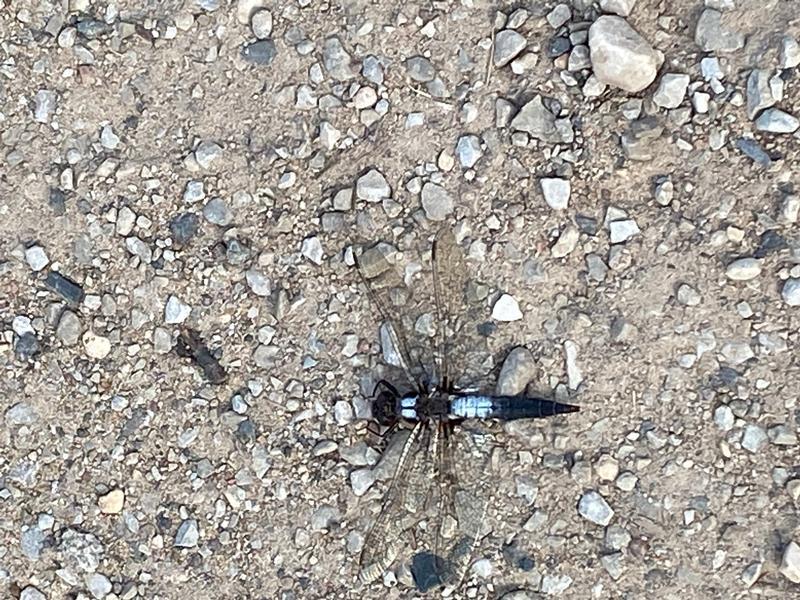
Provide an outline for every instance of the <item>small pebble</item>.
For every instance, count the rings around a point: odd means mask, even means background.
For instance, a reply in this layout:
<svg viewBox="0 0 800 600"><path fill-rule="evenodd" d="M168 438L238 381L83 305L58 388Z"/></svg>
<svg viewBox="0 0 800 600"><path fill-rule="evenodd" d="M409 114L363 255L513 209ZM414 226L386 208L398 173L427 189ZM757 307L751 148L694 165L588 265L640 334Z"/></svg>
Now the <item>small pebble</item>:
<svg viewBox="0 0 800 600"><path fill-rule="evenodd" d="M481 148L480 139L474 135L466 135L460 137L456 146L456 154L460 163L463 168L472 168L482 156L483 152Z"/></svg>
<svg viewBox="0 0 800 600"><path fill-rule="evenodd" d="M515 395L523 393L536 372L536 363L532 354L528 348L520 346L515 348L509 353L504 361L499 375L497 380L496 391L497 395Z"/></svg>
<svg viewBox="0 0 800 600"><path fill-rule="evenodd" d="M578 511L581 516L594 524L607 527L614 515L614 512L603 497L597 491L589 490L581 497L578 506Z"/></svg>
<svg viewBox="0 0 800 600"><path fill-rule="evenodd" d="M273 26L273 19L272 14L269 10L261 9L252 14L250 21L251 28L255 37L261 40L265 40L269 38L272 32Z"/></svg>
<svg viewBox="0 0 800 600"><path fill-rule="evenodd" d="M561 233L558 239L551 249L551 255L555 258L562 258L570 254L576 247L579 239L580 233L576 226L570 223L564 229Z"/></svg>
<svg viewBox="0 0 800 600"><path fill-rule="evenodd" d="M100 360L106 358L109 354L111 350L111 344L109 339L103 336L97 335L91 331L88 331L82 335L82 340L86 354L91 358Z"/></svg>
<svg viewBox="0 0 800 600"><path fill-rule="evenodd" d="M784 283L781 294L784 302L789 306L800 306L800 278L789 278Z"/></svg>
<svg viewBox="0 0 800 600"><path fill-rule="evenodd" d="M570 181L557 178L543 178L539 180L545 201L549 207L555 210L563 210L567 208L570 197L571 190Z"/></svg>
<svg viewBox="0 0 800 600"><path fill-rule="evenodd" d="M122 489L115 489L98 498L98 506L103 514L117 514L121 512L124 504L125 495Z"/></svg>
<svg viewBox="0 0 800 600"><path fill-rule="evenodd" d="M170 324L178 324L183 322L188 318L191 313L192 308L183 302L174 295L169 296L165 306L165 323Z"/></svg>
<svg viewBox="0 0 800 600"><path fill-rule="evenodd" d="M37 272L45 268L49 263L49 259L45 251L41 246L36 245L30 247L25 250L25 259L31 269Z"/></svg>
<svg viewBox="0 0 800 600"><path fill-rule="evenodd" d="M503 294L494 304L491 315L493 319L503 322L510 322L520 320L523 316L518 303L514 297L508 294Z"/></svg>
<svg viewBox="0 0 800 600"><path fill-rule="evenodd" d="M197 147L194 153L195 159L198 165L203 169L207 169L222 156L222 148L217 143L210 141L202 141Z"/></svg>
<svg viewBox="0 0 800 600"><path fill-rule="evenodd" d="M277 55L277 49L274 43L271 39L262 39L258 41L249 43L242 47L241 56L244 61L251 64L261 66L267 66L271 64Z"/></svg>
<svg viewBox="0 0 800 600"><path fill-rule="evenodd" d="M610 240L612 244L622 243L635 236L641 233L636 221L632 219L626 219L609 222Z"/></svg>
<svg viewBox="0 0 800 600"><path fill-rule="evenodd" d="M790 541L785 548L783 552L781 563L779 571L785 578L794 583L800 584L800 545L794 541Z"/></svg>
<svg viewBox="0 0 800 600"><path fill-rule="evenodd" d="M301 250L302 255L316 265L321 265L323 258L323 249L320 241L317 236L310 236L312 237L305 238L302 243Z"/></svg>
<svg viewBox="0 0 800 600"><path fill-rule="evenodd" d="M527 45L527 41L525 37L516 31L508 29L500 31L496 34L495 39L493 60L495 67L502 67L506 65L523 51Z"/></svg>
<svg viewBox="0 0 800 600"><path fill-rule="evenodd" d="M203 209L203 214L207 221L218 226L225 226L230 225L233 220L233 214L225 202L222 198L213 198L207 203Z"/></svg>
<svg viewBox="0 0 800 600"><path fill-rule="evenodd" d="M691 286L687 284L681 284L678 288L676 296L679 303L685 306L696 306L700 304L701 300L700 294Z"/></svg>
<svg viewBox="0 0 800 600"><path fill-rule="evenodd" d="M194 519L187 519L182 522L178 529L174 541L175 547L191 548L197 545L199 538L198 522Z"/></svg>
<svg viewBox="0 0 800 600"><path fill-rule="evenodd" d="M427 218L432 221L443 221L454 211L454 202L452 197L446 189L441 186L427 181L422 188L421 193L421 204Z"/></svg>
<svg viewBox="0 0 800 600"><path fill-rule="evenodd" d="M374 169L372 169L359 178L356 184L356 194L357 198L370 202L379 202L386 198L391 197L391 188L382 173Z"/></svg>
<svg viewBox="0 0 800 600"><path fill-rule="evenodd" d="M747 281L755 278L761 273L761 262L757 259L749 257L745 257L736 260L729 264L726 270L726 276L730 279L736 281Z"/></svg>
<svg viewBox="0 0 800 600"><path fill-rule="evenodd" d="M682 102L685 96L690 80L689 75L676 73L666 73L662 77L657 90L653 96L653 100L655 104L663 108L672 109L677 108Z"/></svg>
<svg viewBox="0 0 800 600"><path fill-rule="evenodd" d="M767 434L763 428L757 425L749 424L745 427L742 439L741 444L744 449L754 454L759 452L769 440Z"/></svg>

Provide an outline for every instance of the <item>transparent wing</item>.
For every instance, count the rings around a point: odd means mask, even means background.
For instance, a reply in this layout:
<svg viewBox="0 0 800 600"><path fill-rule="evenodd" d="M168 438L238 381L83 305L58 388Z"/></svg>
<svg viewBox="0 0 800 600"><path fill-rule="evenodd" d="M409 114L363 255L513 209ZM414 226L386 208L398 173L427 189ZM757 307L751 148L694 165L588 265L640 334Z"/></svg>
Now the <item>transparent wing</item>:
<svg viewBox="0 0 800 600"><path fill-rule="evenodd" d="M424 280L421 265L409 264L404 278L387 258L394 253L394 249L386 243L378 243L354 255L359 273L366 286L371 300L383 320L380 334L385 362L402 370L413 389L424 391L432 381L432 339L435 325L429 299L424 292Z"/></svg>
<svg viewBox="0 0 800 600"><path fill-rule="evenodd" d="M463 252L449 228L444 228L438 232L434 241L432 256L434 289L438 320L436 362L441 382L446 388L451 385L461 389L481 384L487 377L493 366L488 348L486 337L480 333L480 324L488 315L477 299L477 293L470 294L469 274Z"/></svg>
<svg viewBox="0 0 800 600"><path fill-rule="evenodd" d="M377 579L388 569L398 556L402 548L411 545L405 534L423 519L429 506L429 499L433 476L432 446L437 445L437 434L425 423L419 422L411 432L404 445L392 478L385 494L379 514L365 537L364 544L360 558L360 578L363 583L368 583Z"/></svg>
<svg viewBox="0 0 800 600"><path fill-rule="evenodd" d="M446 425L445 444L440 444L441 452L437 459L438 479L440 491L438 495L440 520L434 554L441 558L444 564L442 579L447 586L459 588L480 543L492 530L488 515L497 487L492 475L492 460L493 438L483 432Z"/></svg>

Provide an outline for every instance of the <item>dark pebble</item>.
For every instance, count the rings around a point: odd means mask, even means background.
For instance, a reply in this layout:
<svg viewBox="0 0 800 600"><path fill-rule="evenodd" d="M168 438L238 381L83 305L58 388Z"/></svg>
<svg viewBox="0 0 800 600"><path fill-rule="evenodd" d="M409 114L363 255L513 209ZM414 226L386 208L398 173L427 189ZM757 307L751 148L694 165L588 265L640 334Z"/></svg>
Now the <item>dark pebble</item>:
<svg viewBox="0 0 800 600"><path fill-rule="evenodd" d="M757 258L763 258L769 254L776 251L782 250L788 247L786 240L780 234L773 230L768 230L763 233L761 237L759 246L753 255Z"/></svg>
<svg viewBox="0 0 800 600"><path fill-rule="evenodd" d="M246 443L251 443L255 441L256 437L256 431L255 426L251 420L247 419L239 423L236 434L238 438L242 441Z"/></svg>
<svg viewBox="0 0 800 600"><path fill-rule="evenodd" d="M741 137L736 142L736 147L747 156L760 165L766 167L770 166L772 162L771 158L755 139Z"/></svg>
<svg viewBox="0 0 800 600"><path fill-rule="evenodd" d="M344 214L340 212L327 212L322 214L321 219L322 230L328 233L344 230L345 225Z"/></svg>
<svg viewBox="0 0 800 600"><path fill-rule="evenodd" d="M76 28L79 34L85 38L91 40L93 40L103 35L107 34L111 31L111 27L107 24L105 22L94 19L85 19L76 23Z"/></svg>
<svg viewBox="0 0 800 600"><path fill-rule="evenodd" d="M535 565L534 559L526 552L520 548L518 542L515 540L503 547L502 552L503 556L507 563L513 567L525 571L531 571Z"/></svg>
<svg viewBox="0 0 800 600"><path fill-rule="evenodd" d="M249 63L264 66L268 65L273 61L277 54L277 50L272 40L267 39L251 43L244 46L241 51L241 55L244 60Z"/></svg>
<svg viewBox="0 0 800 600"><path fill-rule="evenodd" d="M547 56L551 58L556 58L568 52L571 48L571 44L568 38L562 37L554 37L547 41L546 50Z"/></svg>
<svg viewBox="0 0 800 600"><path fill-rule="evenodd" d="M578 227L581 232L592 236L596 235L598 230L597 221L595 218L587 216L580 214L575 216L575 221Z"/></svg>
<svg viewBox="0 0 800 600"><path fill-rule="evenodd" d="M61 216L65 214L66 210L66 194L60 189L51 187L49 191L48 202L49 205L53 211L57 216Z"/></svg>
<svg viewBox="0 0 800 600"><path fill-rule="evenodd" d="M237 240L233 239L227 242L226 249L226 258L229 263L235 265L239 265L245 263L251 257L251 252L249 248Z"/></svg>
<svg viewBox="0 0 800 600"><path fill-rule="evenodd" d="M433 588L442 584L443 560L439 557L429 552L419 552L413 556L411 566L411 571L415 584L420 591L425 592Z"/></svg>
<svg viewBox="0 0 800 600"><path fill-rule="evenodd" d="M729 367L721 367L714 378L719 387L725 386L732 387L736 382L740 374L735 370Z"/></svg>
<svg viewBox="0 0 800 600"><path fill-rule="evenodd" d="M496 324L492 322L486 322L480 323L477 327L477 331L481 336L488 337L494 334L497 328Z"/></svg>
<svg viewBox="0 0 800 600"><path fill-rule="evenodd" d="M45 287L50 290L59 295L72 305L78 305L84 299L84 292L81 286L68 278L55 271L50 271L47 276L44 282Z"/></svg>
<svg viewBox="0 0 800 600"><path fill-rule="evenodd" d="M26 360L31 358L40 352L40 345L38 340L34 334L30 332L27 332L22 335L17 337L14 346L14 351L19 359Z"/></svg>
<svg viewBox="0 0 800 600"><path fill-rule="evenodd" d="M174 242L180 245L185 245L196 235L199 227L199 218L196 214L186 212L172 219L169 225L170 232Z"/></svg>

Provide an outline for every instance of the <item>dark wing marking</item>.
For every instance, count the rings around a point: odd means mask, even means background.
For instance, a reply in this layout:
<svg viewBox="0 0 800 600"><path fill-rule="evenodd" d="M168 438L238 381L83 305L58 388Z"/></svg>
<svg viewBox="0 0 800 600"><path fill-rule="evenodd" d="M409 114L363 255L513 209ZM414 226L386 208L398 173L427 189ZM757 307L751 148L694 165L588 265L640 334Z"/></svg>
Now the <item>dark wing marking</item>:
<svg viewBox="0 0 800 600"><path fill-rule="evenodd" d="M399 555L401 548L410 545L403 536L425 515L432 479L431 464L428 459L429 448L434 437L426 422L418 422L410 434L404 445L378 515L366 536L359 562L360 566L359 578L366 584L379 578L391 565Z"/></svg>
<svg viewBox="0 0 800 600"><path fill-rule="evenodd" d="M491 360L485 337L480 335L477 327L480 316L480 307L472 305L467 301L467 288L469 280L469 274L463 252L449 228L443 228L438 232L434 241L432 255L434 287L439 325L437 326L438 344L436 361L442 384L448 386L455 384L478 384L479 380L486 376L487 362Z"/></svg>
<svg viewBox="0 0 800 600"><path fill-rule="evenodd" d="M401 368L413 389L423 392L427 387L423 384L430 380L429 374L425 371L423 357L430 354L430 340L415 334L419 314L424 311L423 296L413 292L386 257L382 249L386 245L378 244L364 250L360 256L353 254L360 275L368 291L370 299L384 321L382 332L387 339L381 339L385 357L387 340L396 354L397 365Z"/></svg>

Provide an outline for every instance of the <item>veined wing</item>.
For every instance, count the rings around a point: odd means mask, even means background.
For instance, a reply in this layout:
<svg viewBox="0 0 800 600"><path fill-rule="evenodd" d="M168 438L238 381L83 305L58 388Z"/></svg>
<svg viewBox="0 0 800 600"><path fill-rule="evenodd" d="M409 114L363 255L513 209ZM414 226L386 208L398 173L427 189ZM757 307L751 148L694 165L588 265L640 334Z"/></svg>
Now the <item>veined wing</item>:
<svg viewBox="0 0 800 600"><path fill-rule="evenodd" d="M381 341L386 361L401 368L413 389L424 392L430 382L430 374L426 371L431 353L430 329L432 324L427 322L424 294L416 293L399 274L396 267L387 260L387 254L392 248L386 244L377 243L354 256L359 273L368 291L370 299L382 318L383 322ZM415 279L412 272L406 279Z"/></svg>
<svg viewBox="0 0 800 600"><path fill-rule="evenodd" d="M392 478L386 491L380 511L365 538L360 560L360 578L362 582L369 583L379 578L388 569L398 556L402 548L411 545L404 539L406 533L425 516L433 477L433 467L431 447L435 447L437 435L425 422L420 421L416 425L405 442Z"/></svg>
<svg viewBox="0 0 800 600"><path fill-rule="evenodd" d="M490 533L492 528L487 515L497 487L492 474L492 438L479 431L446 425L447 429L437 457L437 479L440 488L438 493L440 525L437 532L434 554L442 559L444 567L441 579L447 586L459 588L474 557L480 542Z"/></svg>
<svg viewBox="0 0 800 600"><path fill-rule="evenodd" d="M478 331L478 324L481 318L480 307L468 301L467 296L469 277L465 257L450 228L443 228L437 233L432 250L433 276L438 322L436 362L442 384L446 388L454 384L459 387L478 384L492 366L486 340Z"/></svg>

